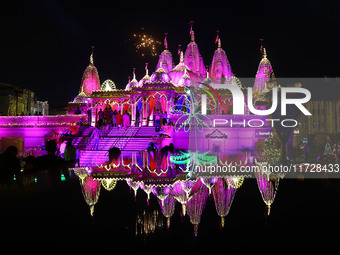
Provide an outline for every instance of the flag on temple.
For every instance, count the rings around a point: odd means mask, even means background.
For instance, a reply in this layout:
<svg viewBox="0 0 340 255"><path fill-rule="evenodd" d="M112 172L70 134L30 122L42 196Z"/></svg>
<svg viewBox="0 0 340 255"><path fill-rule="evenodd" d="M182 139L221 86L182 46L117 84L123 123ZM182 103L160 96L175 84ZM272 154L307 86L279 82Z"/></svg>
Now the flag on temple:
<svg viewBox="0 0 340 255"><path fill-rule="evenodd" d="M217 35L215 40L215 44L219 43L218 42L219 36L219 30L215 31L217 32Z"/></svg>

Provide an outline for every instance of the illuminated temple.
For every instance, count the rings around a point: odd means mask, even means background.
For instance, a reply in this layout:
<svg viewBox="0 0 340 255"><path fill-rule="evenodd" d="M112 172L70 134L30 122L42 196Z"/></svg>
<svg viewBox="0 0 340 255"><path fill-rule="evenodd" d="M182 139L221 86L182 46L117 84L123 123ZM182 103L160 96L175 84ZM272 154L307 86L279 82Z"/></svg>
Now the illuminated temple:
<svg viewBox="0 0 340 255"><path fill-rule="evenodd" d="M247 150L255 151L255 144L258 139L266 139L271 133L271 128L264 115L258 117L263 124L257 127L245 125L241 128L243 121L251 120L252 116L249 112L245 96L244 115L240 116L233 115L233 102L232 95L229 89L223 88L223 84L231 84L239 87L242 92L247 96L247 88L242 86L241 81L234 75L229 61L220 39L216 40L217 46L211 62L207 67L196 43L193 29L190 33L190 40L184 52L180 52L179 63L174 63L172 54L169 50L166 36L164 42L164 49L160 56L154 72L150 72L146 64L144 77L137 79L134 68L132 78L124 89L117 89L115 84L111 79L100 83L99 72L95 66L93 52L90 57L90 62L83 75L79 92L73 102L69 102L68 109L71 114L80 109L89 115L86 119L93 128L97 125L99 111L107 109L123 113L127 112L130 116L131 126L127 132L119 131L109 132L107 136L117 136L121 135L131 137L130 142L124 142L122 138L117 144L124 150L141 150L146 148L147 142L138 145L140 140L133 140L142 134L152 136L160 135L153 132L155 123L154 117L157 110L162 114L166 112L174 127L167 132L168 138L157 139L163 140L160 147L173 143L176 148L188 149L193 139L198 141L196 150L205 151L217 150L224 151L228 150L228 154L240 154L240 150ZM186 132L180 128L184 121L183 114L188 118L198 117L192 112L190 114L190 103L195 104L190 97L190 91L195 90L211 95L209 88L215 91L219 96L219 102L213 97L208 97L207 104L207 113L210 120L228 118L238 124L231 128L222 127L217 130L206 129L200 134L200 138L190 138L190 132ZM254 99L257 108L266 107L266 99L262 96L272 88L266 88L266 84L273 76L273 70L264 48L261 47L262 58L259 64L255 79L252 78ZM101 140L102 150L109 149L115 141L109 140L105 143Z"/></svg>
<svg viewBox="0 0 340 255"><path fill-rule="evenodd" d="M99 199L101 187L109 191L114 189L118 181L125 181L134 192L136 198L138 189L146 193L148 204L151 193L157 198L162 213L167 219L168 228L177 202L181 204L181 216L188 215L196 236L206 202L209 196L213 197L217 214L223 227L238 188L242 186L247 174L221 174L191 175L196 166L204 167L213 165L236 170L250 166L260 166L261 170L254 174L261 197L267 208L268 216L275 198L281 175L264 173L260 161L264 151L265 143L271 140L275 131L268 119L273 117L252 114L248 101L252 97L253 109L266 110L271 104L270 93L276 85L273 69L267 55L266 49L261 46L261 58L255 77L248 80L248 84L242 84L240 79L235 76L220 39L217 40L217 47L209 64L205 63L195 39L195 33L191 29L189 42L184 52L180 52L179 64L174 62L165 37L163 49L154 72L149 72L149 68L146 64L144 77L138 80L134 69L132 78L124 88L119 90L111 79L101 83L99 73L95 66L93 50L90 56L90 62L83 74L78 95L67 106L69 113L65 115L49 116L5 116L0 119L0 137L13 136L19 138L15 142L25 144L18 148L20 152L32 151L28 155L38 156L42 149L35 154L34 149L44 141L55 139L60 144L71 137L73 145L79 148L80 161L77 167L71 169L79 178L83 196L90 209L90 215L94 215L95 206ZM138 215L136 221L136 234L153 232L158 228L164 227L157 210L149 214ZM272 163L271 159L280 160L289 139L291 144L295 134L291 128L286 132L281 132L280 137L284 143L276 147L268 143L266 163ZM114 112L127 113L130 117L129 125L118 128L99 121L99 112ZM242 114L235 114L236 104L229 85L236 86L244 95ZM160 130L155 129L155 112L167 113L167 122L163 123ZM113 147L117 147L123 152L118 157L110 160L108 150ZM98 129L101 134L96 146L93 135ZM172 144L174 149L169 153L161 149ZM204 95L206 98L206 115L202 109ZM158 148L149 150L150 141ZM252 87L252 95L248 95L248 87ZM313 113L318 111L316 104Z"/></svg>
<svg viewBox="0 0 340 255"><path fill-rule="evenodd" d="M191 85L202 86L200 83L211 85L214 89L214 84L235 84L243 89L240 80L233 75L231 66L219 39L211 62L207 69L199 50L198 45L195 40L195 35L193 30L190 36L190 41L185 51L180 53L180 59L177 65L174 63L172 55L168 48L167 42L165 37L163 52L160 54L157 66L155 71L149 74L148 66L145 67L146 72L144 77L139 80L137 80L134 70L132 78L128 83L124 89L117 89L115 83L111 80L106 80L101 85L98 71L94 64L92 51L89 65L85 70L81 82L79 94L75 97L74 101L69 103L68 109L72 112L78 107L86 110L90 108L92 113L92 121L91 125L94 126L97 115L101 108L103 110L110 105L112 110L121 111L122 115L127 110L131 116L131 125L136 126L136 117L140 116L139 126L154 126L153 116L157 109L162 113L166 111L169 115L173 106L185 103L184 99L187 95L185 89ZM262 51L262 59L259 65L253 89L255 93L259 94L266 89L265 84L270 78L273 72L271 65L267 57L265 48ZM209 114L229 114L232 112L233 104L230 92L226 89L216 89L222 100L222 104L218 104L216 108L211 108Z"/></svg>
<svg viewBox="0 0 340 255"><path fill-rule="evenodd" d="M83 151L81 161L82 165L93 164L96 159L102 161L107 158L107 150L113 146L118 147L122 150L131 151L145 150L151 140L157 143L159 149L171 143L178 149L188 149L196 151L214 151L224 152L229 155L239 155L241 151L250 150L254 156L257 141L266 139L272 133L270 123L266 120L267 116L256 116L257 121L247 124L254 116L249 111L247 103L247 87L252 86L254 96L253 103L255 108L264 109L268 103L266 96L273 86L269 86L268 81L274 76L271 64L267 57L266 50L261 46L260 52L262 56L255 76L245 87L234 74L227 56L220 39L216 40L216 48L210 63L203 59L195 39L195 32L191 30L188 44L185 50L180 52L179 63L173 62L173 55L168 48L167 38L164 39L164 49L153 73L146 64L144 77L137 79L134 69L132 77L124 89L118 89L112 80L107 80L101 83L100 76L95 64L93 50L90 56L90 62L83 74L78 95L67 105L68 115L44 116L40 117L32 116L4 116L0 118L0 137L16 137L16 145L22 155L28 150L39 147L49 138L60 137L67 127L76 137L74 144L80 146ZM128 113L130 117L130 126L126 129L107 128L98 124L98 112L109 110L113 112ZM244 95L244 115L233 115L234 107L233 96L227 85L237 86ZM162 114L166 112L168 121L167 125L163 126L161 132L155 132L155 114L158 110ZM93 141L89 138L96 127L100 127L102 134L98 148L93 150ZM235 123L233 127L223 126L211 129L212 123L217 119L226 119ZM201 115L200 98L204 93L207 97L205 117ZM192 137L199 125L205 126L198 136ZM13 141L3 141L2 150ZM82 129L75 128L81 121Z"/></svg>

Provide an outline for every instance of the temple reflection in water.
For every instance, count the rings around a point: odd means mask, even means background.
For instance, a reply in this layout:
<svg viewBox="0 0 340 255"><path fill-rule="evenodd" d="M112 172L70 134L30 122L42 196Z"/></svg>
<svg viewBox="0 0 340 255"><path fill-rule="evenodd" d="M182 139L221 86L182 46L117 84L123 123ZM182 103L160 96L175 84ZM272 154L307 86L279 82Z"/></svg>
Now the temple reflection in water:
<svg viewBox="0 0 340 255"><path fill-rule="evenodd" d="M220 224L223 229L225 223L225 219L231 209L232 204L238 189L243 185L244 178L249 176L239 175L228 175L221 173L212 174L204 176L189 176L192 178L187 178L190 173L185 164L177 164L176 157L185 158L183 153L177 156L159 152L161 151L154 152L143 151L135 153L124 154L110 162L106 162L93 167L85 167L73 168L74 173L78 176L83 196L90 209L91 216L94 217L95 213L95 207L100 197L100 193L102 188L113 193L117 182L125 182L133 192L136 201L137 192L146 192L146 199L145 203L149 205L149 201L151 196L157 197L159 207L149 210L145 210L137 214L136 219L136 235L146 235L154 233L158 229L165 227L171 228L171 219L175 212L175 207L176 203L181 203L181 210L178 214L182 217L188 216L194 228L194 236L198 236L198 230L204 208L209 197L214 201L216 212L220 217ZM274 201L281 177L261 171L257 171L254 176L256 178L259 191L266 206L266 215L270 214L271 205ZM206 156L216 160L216 156L204 154ZM163 224L163 219L160 218L161 213L166 220L166 224Z"/></svg>

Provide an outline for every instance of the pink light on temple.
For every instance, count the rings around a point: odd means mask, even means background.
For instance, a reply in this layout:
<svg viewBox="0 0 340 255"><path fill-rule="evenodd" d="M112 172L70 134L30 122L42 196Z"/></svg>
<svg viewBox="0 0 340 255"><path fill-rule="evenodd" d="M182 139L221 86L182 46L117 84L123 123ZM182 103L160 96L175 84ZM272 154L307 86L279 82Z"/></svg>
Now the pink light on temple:
<svg viewBox="0 0 340 255"><path fill-rule="evenodd" d="M88 67L84 71L81 83L80 93L84 92L87 96L88 95L92 94L92 91L96 90L100 90L100 84L99 75L96 67L94 66L93 62L93 49L90 57L90 63Z"/></svg>
<svg viewBox="0 0 340 255"><path fill-rule="evenodd" d="M151 83L163 83L170 82L171 80L171 78L169 74L161 67L160 67L151 75L150 80Z"/></svg>
<svg viewBox="0 0 340 255"><path fill-rule="evenodd" d="M273 71L270 61L267 58L266 50L265 48L261 48L262 58L259 64L258 70L256 74L255 83L253 88L253 92L256 93L258 93L265 89L265 85L270 79L274 74Z"/></svg>
<svg viewBox="0 0 340 255"><path fill-rule="evenodd" d="M188 45L184 55L184 62L188 67L191 70L199 76L204 77L206 73L206 69L204 64L203 59L199 51L197 43L195 41L195 34L192 25L194 23L191 23L191 27L190 32L191 41Z"/></svg>
<svg viewBox="0 0 340 255"><path fill-rule="evenodd" d="M215 51L210 69L210 77L217 83L222 83L221 78L229 78L233 76L233 75L230 64L227 57L225 52L221 47L221 41L222 40L218 39L218 47Z"/></svg>
<svg viewBox="0 0 340 255"><path fill-rule="evenodd" d="M159 60L157 65L156 70L160 68L161 66L165 71L166 72L170 72L173 68L172 54L171 53L168 49L167 34L168 33L165 33L164 46L165 49L164 50L159 56Z"/></svg>
<svg viewBox="0 0 340 255"><path fill-rule="evenodd" d="M179 86L189 85L193 82L198 82L199 80L198 76L191 70L189 68L184 62L184 56L182 50L180 53L180 61L178 65L172 70L168 73L171 77L173 83ZM190 78L191 80L191 81L189 80Z"/></svg>

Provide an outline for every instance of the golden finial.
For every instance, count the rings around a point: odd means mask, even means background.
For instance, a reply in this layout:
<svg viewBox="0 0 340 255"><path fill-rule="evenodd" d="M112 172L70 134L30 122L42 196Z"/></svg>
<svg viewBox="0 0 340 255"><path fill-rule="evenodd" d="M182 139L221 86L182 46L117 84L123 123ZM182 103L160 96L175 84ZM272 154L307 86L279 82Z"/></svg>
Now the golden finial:
<svg viewBox="0 0 340 255"><path fill-rule="evenodd" d="M221 41L222 40L218 39L218 49L221 49Z"/></svg>
<svg viewBox="0 0 340 255"><path fill-rule="evenodd" d="M94 66L93 57L94 46L91 46L92 50L90 57L90 63L92 66L93 64Z"/></svg>
<svg viewBox="0 0 340 255"><path fill-rule="evenodd" d="M264 48L263 47L262 54L262 58L266 58L267 57L266 53L266 49Z"/></svg>
<svg viewBox="0 0 340 255"><path fill-rule="evenodd" d="M181 51L180 54L180 63L183 63L184 61L183 51Z"/></svg>

